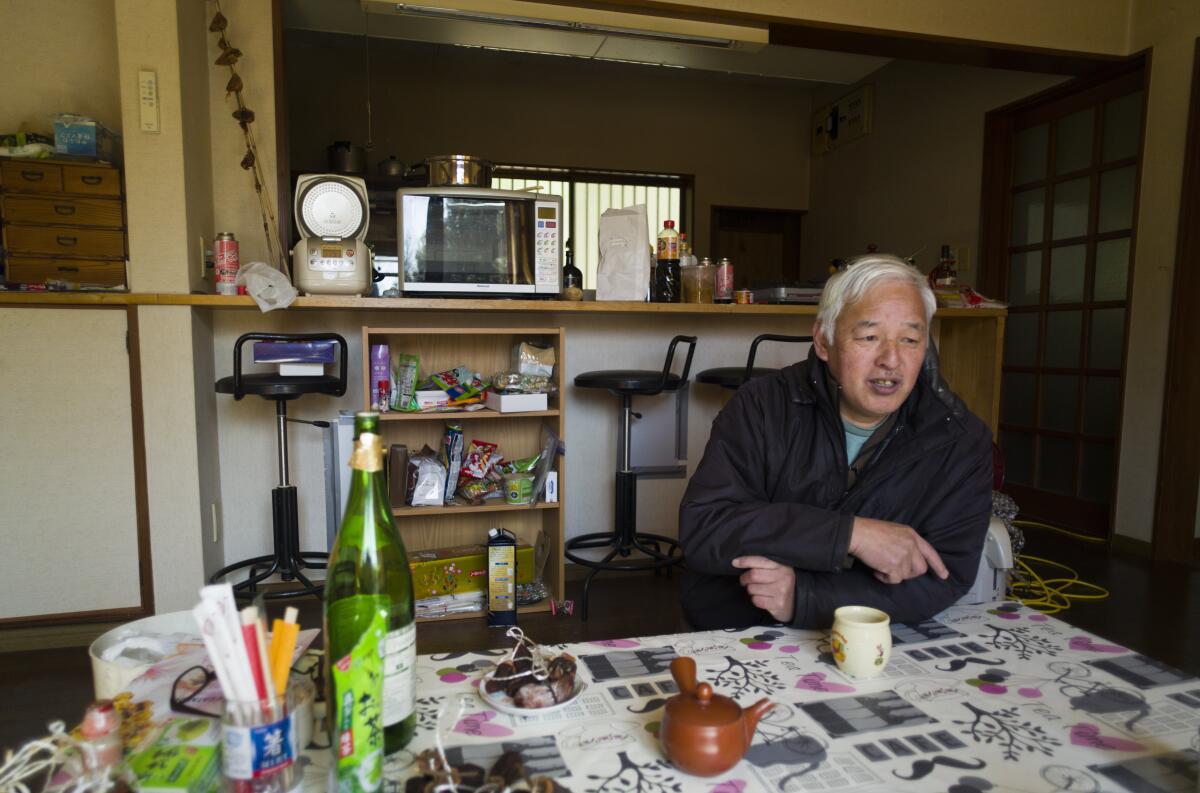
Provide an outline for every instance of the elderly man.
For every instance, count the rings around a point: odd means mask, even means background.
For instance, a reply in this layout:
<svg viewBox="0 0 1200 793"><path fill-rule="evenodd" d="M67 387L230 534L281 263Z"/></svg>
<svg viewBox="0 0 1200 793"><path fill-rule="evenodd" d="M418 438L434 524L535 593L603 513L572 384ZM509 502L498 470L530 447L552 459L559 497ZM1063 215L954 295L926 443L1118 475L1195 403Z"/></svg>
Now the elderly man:
<svg viewBox="0 0 1200 793"><path fill-rule="evenodd" d="M835 608L853 603L881 608L899 623L925 620L956 601L973 583L990 516L992 463L991 436L983 422L968 411L940 377L928 336L936 303L923 275L896 256L875 255L863 258L830 279L821 297L809 359L743 385L715 420L705 454L689 484L680 507L680 537L689 566L681 591L685 613L695 627L707 629L780 622L803 628L828 628Z"/></svg>

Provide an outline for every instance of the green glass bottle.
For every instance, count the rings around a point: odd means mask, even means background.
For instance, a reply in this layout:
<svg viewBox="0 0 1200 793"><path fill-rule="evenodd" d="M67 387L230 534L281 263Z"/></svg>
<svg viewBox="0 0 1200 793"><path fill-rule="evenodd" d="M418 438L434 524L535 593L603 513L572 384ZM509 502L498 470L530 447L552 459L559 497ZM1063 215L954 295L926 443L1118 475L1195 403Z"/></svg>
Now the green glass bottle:
<svg viewBox="0 0 1200 793"><path fill-rule="evenodd" d="M325 632L331 733L335 751L332 790L341 793L371 793L381 787L383 755L400 750L411 740L415 727L415 676L416 632L412 580L405 549L392 520L383 472L383 449L377 413L356 413L355 442L350 462L352 475L346 510L329 560L325 589Z"/></svg>

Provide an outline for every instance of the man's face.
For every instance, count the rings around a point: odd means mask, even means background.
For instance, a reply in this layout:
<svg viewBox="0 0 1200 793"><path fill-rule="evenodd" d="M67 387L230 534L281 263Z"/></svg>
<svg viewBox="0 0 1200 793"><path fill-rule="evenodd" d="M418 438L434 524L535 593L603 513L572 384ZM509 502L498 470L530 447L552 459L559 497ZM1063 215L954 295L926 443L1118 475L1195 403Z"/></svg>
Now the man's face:
<svg viewBox="0 0 1200 793"><path fill-rule="evenodd" d="M874 426L900 407L916 384L928 342L928 334L922 301L916 287L903 282L889 281L874 285L856 302L845 307L836 321L833 345L826 344L818 327L814 329L814 347L842 388L840 407L841 416L855 425L866 427Z"/></svg>

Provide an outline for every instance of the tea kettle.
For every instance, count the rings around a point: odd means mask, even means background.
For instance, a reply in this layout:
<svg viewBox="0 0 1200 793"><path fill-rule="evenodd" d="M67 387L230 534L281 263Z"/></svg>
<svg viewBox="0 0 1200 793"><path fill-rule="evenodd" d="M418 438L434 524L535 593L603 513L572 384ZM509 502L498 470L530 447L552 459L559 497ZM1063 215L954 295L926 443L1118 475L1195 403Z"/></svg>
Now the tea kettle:
<svg viewBox="0 0 1200 793"><path fill-rule="evenodd" d="M712 776L720 774L735 766L749 748L758 723L775 705L765 698L744 710L731 698L714 693L709 683L697 683L695 660L689 657L678 657L671 661L670 670L680 692L667 701L661 727L661 737L665 755L679 770L698 776Z"/></svg>

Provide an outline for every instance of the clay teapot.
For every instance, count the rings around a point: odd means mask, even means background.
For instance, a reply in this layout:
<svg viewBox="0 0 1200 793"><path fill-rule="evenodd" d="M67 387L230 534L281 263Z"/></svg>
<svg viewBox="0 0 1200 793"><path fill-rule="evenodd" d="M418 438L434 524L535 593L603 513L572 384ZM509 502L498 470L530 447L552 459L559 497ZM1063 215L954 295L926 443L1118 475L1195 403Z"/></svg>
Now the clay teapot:
<svg viewBox="0 0 1200 793"><path fill-rule="evenodd" d="M735 766L749 748L758 722L775 704L763 698L745 711L732 699L715 693L709 683L697 683L695 660L689 657L678 657L671 661L670 669L680 692L667 701L661 727L661 737L665 755L678 768L686 773L701 776L714 776Z"/></svg>

